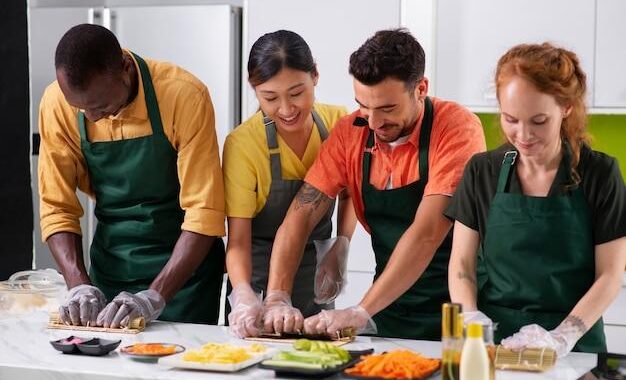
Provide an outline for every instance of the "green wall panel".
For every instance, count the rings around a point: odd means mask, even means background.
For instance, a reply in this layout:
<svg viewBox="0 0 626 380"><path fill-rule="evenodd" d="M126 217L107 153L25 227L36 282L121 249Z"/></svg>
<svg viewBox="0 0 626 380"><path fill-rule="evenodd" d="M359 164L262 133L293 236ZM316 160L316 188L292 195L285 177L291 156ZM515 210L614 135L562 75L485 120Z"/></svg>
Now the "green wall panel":
<svg viewBox="0 0 626 380"><path fill-rule="evenodd" d="M603 152L617 158L619 162L622 175L626 180L626 115L591 115L589 121L588 129L592 137L592 146L594 150ZM504 143L504 138L499 125L499 117L497 114L479 113L477 115L481 121L484 129L488 149L493 149Z"/></svg>

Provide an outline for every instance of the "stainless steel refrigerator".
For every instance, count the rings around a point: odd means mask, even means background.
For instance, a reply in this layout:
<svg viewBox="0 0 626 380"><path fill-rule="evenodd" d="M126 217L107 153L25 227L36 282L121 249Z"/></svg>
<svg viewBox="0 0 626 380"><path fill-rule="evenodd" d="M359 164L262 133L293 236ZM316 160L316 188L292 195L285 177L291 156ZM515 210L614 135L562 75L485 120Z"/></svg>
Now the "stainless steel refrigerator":
<svg viewBox="0 0 626 380"><path fill-rule="evenodd" d="M207 85L215 108L217 133L220 151L228 131L238 125L240 120L241 58L241 8L230 5L175 5L167 6L63 7L30 7L29 23L31 90L31 127L34 134L38 134L38 110L41 97L46 87L55 80L54 53L58 41L71 26L82 23L91 23L103 25L115 33L123 47L128 48L142 56L173 62L194 74ZM42 241L39 223L39 204L37 180L37 156L32 156L34 219L35 228L33 237L35 250L34 263L35 268L57 268L47 247ZM84 252L86 257L96 221L93 215L93 203L81 192L80 199L86 215L81 219Z"/></svg>

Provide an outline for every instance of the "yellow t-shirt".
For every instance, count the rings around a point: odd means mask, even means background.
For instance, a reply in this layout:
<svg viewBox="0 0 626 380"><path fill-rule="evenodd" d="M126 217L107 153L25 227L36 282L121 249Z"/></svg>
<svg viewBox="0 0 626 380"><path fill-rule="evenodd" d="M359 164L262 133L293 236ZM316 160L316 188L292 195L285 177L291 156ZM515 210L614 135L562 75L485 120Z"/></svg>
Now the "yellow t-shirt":
<svg viewBox="0 0 626 380"><path fill-rule="evenodd" d="M226 206L226 213L227 217L253 218L264 208L270 190L271 176L269 153L262 113L259 111L239 126L228 135L225 142L223 154L223 166ZM322 143L318 130L314 126L301 161L278 134L278 143L281 160L282 179L291 180L303 179L316 158ZM348 113L344 107L315 103L314 108L320 116L330 133L336 121Z"/></svg>
<svg viewBox="0 0 626 380"><path fill-rule="evenodd" d="M150 72L158 101L165 135L178 154L177 165L180 188L179 202L186 214L181 229L211 236L225 236L223 178L220 165L213 106L206 86L191 74L176 66L166 62L159 62L144 58ZM77 188L89 195L93 196L86 163L81 150L77 116L78 110L67 103L56 80L46 89L40 105L39 120L41 139L39 162L40 208L42 237L44 241L52 234L59 232L81 233L79 217L84 213L75 192ZM152 130L147 111L139 68L139 87L137 97L116 115L101 119L95 123L87 122L86 128L89 141L93 142L129 139L150 135Z"/></svg>

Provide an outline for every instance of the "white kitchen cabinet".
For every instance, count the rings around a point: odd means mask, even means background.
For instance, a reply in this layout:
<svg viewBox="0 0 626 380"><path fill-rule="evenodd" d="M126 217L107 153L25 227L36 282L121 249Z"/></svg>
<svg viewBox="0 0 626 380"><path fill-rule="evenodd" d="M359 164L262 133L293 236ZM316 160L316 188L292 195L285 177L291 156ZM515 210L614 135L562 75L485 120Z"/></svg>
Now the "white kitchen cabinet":
<svg viewBox="0 0 626 380"><path fill-rule="evenodd" d="M626 326L605 325L604 331L605 330L607 346L607 352L615 353L626 354Z"/></svg>
<svg viewBox="0 0 626 380"><path fill-rule="evenodd" d="M605 312L603 316L605 327L605 331L607 343L607 348L608 352L626 354L626 273L624 277L625 280L619 294L610 306Z"/></svg>
<svg viewBox="0 0 626 380"><path fill-rule="evenodd" d="M318 67L320 75L319 82L316 88L316 97L320 102L344 105L352 110L356 108L351 78L348 73L349 56L354 51L378 30L400 27L401 23L400 0L319 0L310 2L287 0L245 0L244 5L243 61L242 118L244 120L256 111L258 106L254 94L247 81L247 62L251 46L261 35L281 29L291 30L301 35L309 45Z"/></svg>
<svg viewBox="0 0 626 380"><path fill-rule="evenodd" d="M374 273L366 271L347 271L347 283L346 287L343 291L337 298L335 301L335 307L338 309L350 307L359 303L373 282Z"/></svg>
<svg viewBox="0 0 626 380"><path fill-rule="evenodd" d="M605 323L614 325L618 325L622 326L626 329L626 284L624 284L616 298L603 315L604 321Z"/></svg>
<svg viewBox="0 0 626 380"><path fill-rule="evenodd" d="M357 223L353 238L350 245L350 251L348 259L348 269L351 270L365 272L373 272L375 268L375 259L373 250L371 246L371 236L359 222Z"/></svg>
<svg viewBox="0 0 626 380"><path fill-rule="evenodd" d="M626 3L622 0L597 0L596 31L595 79L594 108L626 107L626 24L623 19L626 14Z"/></svg>
<svg viewBox="0 0 626 380"><path fill-rule="evenodd" d="M550 1L537 0L515 1L487 0L438 0L436 4L436 43L435 94L440 97L457 101L475 110L494 110L496 105L495 90L493 83L494 72L499 57L511 47L520 43L535 43L548 41L576 52L588 77L590 101L592 98L594 75L593 65L594 51L595 1L554 0Z"/></svg>

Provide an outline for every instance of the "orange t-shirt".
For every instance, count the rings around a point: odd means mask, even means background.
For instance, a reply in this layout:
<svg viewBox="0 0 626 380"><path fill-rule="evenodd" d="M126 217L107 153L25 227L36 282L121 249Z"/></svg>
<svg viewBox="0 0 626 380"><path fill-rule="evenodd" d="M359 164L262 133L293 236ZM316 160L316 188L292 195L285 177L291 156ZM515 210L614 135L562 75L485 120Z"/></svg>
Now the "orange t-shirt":
<svg viewBox="0 0 626 380"><path fill-rule="evenodd" d="M460 104L431 97L434 109L433 123L429 149L429 177L423 196L438 194L452 196L462 176L465 165L474 154L485 151L486 147L483 130L479 118ZM361 188L363 175L362 168L364 150L370 128L353 125L355 118L361 116L360 111L355 112L340 119L323 145L315 162L308 172L305 181L331 198L335 198L340 191L346 188L352 197L358 219L370 231L364 216L364 207ZM407 185L419 179L418 147L420 128L416 127L405 142L392 149L390 145L376 140L373 148L370 175L370 183L379 190L389 188L388 184L391 180L392 189ZM423 116L423 110L416 123L420 127Z"/></svg>

